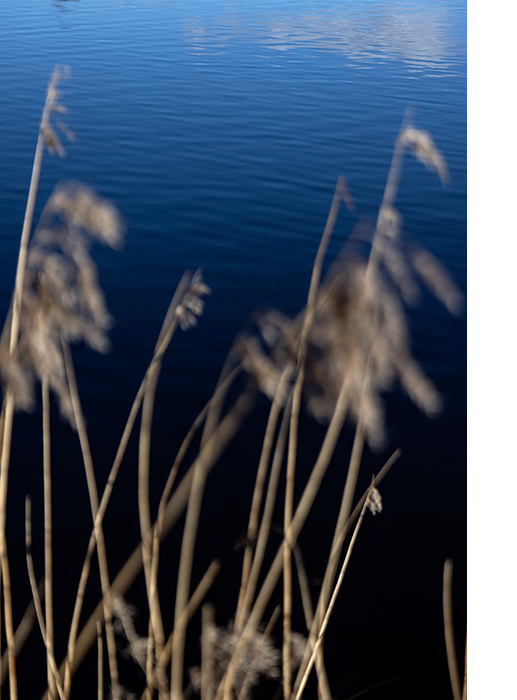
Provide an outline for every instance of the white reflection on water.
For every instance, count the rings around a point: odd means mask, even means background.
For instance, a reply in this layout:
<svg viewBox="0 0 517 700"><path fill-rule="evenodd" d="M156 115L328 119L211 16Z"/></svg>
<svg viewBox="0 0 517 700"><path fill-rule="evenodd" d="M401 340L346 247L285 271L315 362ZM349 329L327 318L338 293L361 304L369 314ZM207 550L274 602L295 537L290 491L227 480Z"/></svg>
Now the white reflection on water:
<svg viewBox="0 0 517 700"><path fill-rule="evenodd" d="M464 55L464 28L457 25L458 7L442 2L421 2L415 5L400 1L388 3L365 2L358 4L344 3L314 9L314 4L309 2L310 10L290 5L282 12L283 3L274 8L248 8L247 12L233 10L205 16L199 13L186 19L183 26L184 40L196 51L210 53L223 50L226 44L238 38L256 41L264 48L285 52L301 47L310 49L338 51L344 54L359 67L369 63L398 59L410 64L413 71L422 72L450 70Z"/></svg>

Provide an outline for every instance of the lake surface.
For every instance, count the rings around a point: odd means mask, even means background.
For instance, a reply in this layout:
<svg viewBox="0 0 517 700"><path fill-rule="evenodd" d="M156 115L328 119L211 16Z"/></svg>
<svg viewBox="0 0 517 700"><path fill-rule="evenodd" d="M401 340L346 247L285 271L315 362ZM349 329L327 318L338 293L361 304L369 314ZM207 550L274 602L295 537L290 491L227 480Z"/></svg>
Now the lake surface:
<svg viewBox="0 0 517 700"><path fill-rule="evenodd" d="M127 225L126 244L121 252L92 249L114 324L111 353L103 357L78 346L73 353L100 482L104 481L134 395L149 361L168 303L184 269L201 267L212 292L198 327L175 336L162 372L154 423L152 498L156 500L178 443L210 395L231 343L257 307L274 307L293 315L305 304L312 265L338 175L345 175L356 206L356 216L341 212L325 265L337 254L358 217L375 218L388 172L393 144L408 105L416 126L429 131L447 161L452 181L446 187L418 162L406 156L398 200L406 231L444 263L461 289L466 293L466 1L261 2L134 0L24 0L0 4L0 310L7 311L13 286L19 239L46 84L55 64L69 65L71 75L60 87L75 142L65 143L66 159L45 155L35 220L58 179L83 180L117 205ZM451 556L456 562L458 635L464 630L466 471L466 317L452 317L428 294L420 306L410 312L414 354L442 393L445 409L432 423L399 394L387 397L389 448L382 454L365 454L363 485L398 445L405 453L382 487L385 511L366 527L350 577L350 592L362 591L367 598L336 610L337 628L330 629L333 690L343 699L391 676L406 679L385 685L375 697L402 697L415 678L434 678L421 697L448 697L441 616L442 561ZM243 435L217 469L207 488L204 550L221 557L243 531L267 404L260 402ZM56 415L54 446L55 529L57 538L88 530L89 506L75 437ZM39 418L19 415L16 421L9 505L12 539L16 547L23 532L24 493L34 494L35 530L41 532ZM135 444L114 495L110 518L119 538L114 557L127 555L137 541L129 524L136 512ZM302 541L313 579L321 576L319 532L327 531L336 512L343 475L337 464L328 474L314 512L314 527ZM300 479L310 466L311 445L322 429L306 421L307 450L301 456ZM337 629L343 620L356 644L352 655ZM64 557L82 559L83 545L74 554L63 544ZM351 439L347 432L343 439L343 455ZM216 523L221 534L210 539Z"/></svg>

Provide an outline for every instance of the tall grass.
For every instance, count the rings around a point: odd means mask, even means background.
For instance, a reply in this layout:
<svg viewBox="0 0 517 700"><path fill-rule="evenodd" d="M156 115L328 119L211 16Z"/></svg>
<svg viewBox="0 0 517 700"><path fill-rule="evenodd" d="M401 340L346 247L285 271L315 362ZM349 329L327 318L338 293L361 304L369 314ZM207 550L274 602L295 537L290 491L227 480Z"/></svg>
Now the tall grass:
<svg viewBox="0 0 517 700"><path fill-rule="evenodd" d="M440 396L412 356L404 306L417 301L420 280L453 312L461 310L462 296L439 263L427 251L406 245L396 201L404 155L408 151L447 182L447 166L428 133L415 128L406 117L396 141L385 190L366 256L364 239L354 230L323 281L321 273L342 200L351 211L354 205L343 178L338 180L314 264L305 308L293 319L273 310L256 315L256 329L236 337L214 392L185 437L169 473L156 514L152 512L149 495L153 411L163 357L177 330L186 332L203 312L203 298L211 292L199 272L186 272L173 295L152 356L128 416L107 482L99 492L69 344L81 341L100 352L108 351L110 319L88 249L94 240L115 248L121 244L123 232L118 210L82 184L65 182L55 188L31 237L35 202L44 149L64 151L50 120L54 112L64 110L57 101L57 84L64 74L57 70L50 80L39 133L22 235L12 303L0 344L0 366L4 391L1 419L0 552L8 674L2 672L2 684L8 677L10 700L17 699L17 658L36 617L47 662L46 698L64 700L74 696L73 676L92 646L98 645L98 697L129 698L119 679L117 633L124 637L128 650L146 678L141 697L180 700L198 692L202 700L247 699L263 676L277 683L285 700L300 700L313 668L317 674L319 698L333 697L325 666L323 639L364 518L383 509L378 487L401 453L396 449L361 497L355 495L364 447L386 447L382 393L397 383L430 418L440 413ZM216 628L214 607L203 604L200 665L186 670L185 648L188 625L220 571L219 563L213 561L200 581L193 583L196 542L207 478L249 413L259 392L271 401L251 502L236 611L225 627ZM92 525L69 630L55 629L53 603L51 426L49 405L51 392L57 399L62 417L78 435L91 509ZM38 587L32 552L31 500L27 499L26 526L27 563L33 599L17 630L14 625L6 533L8 480L14 409L30 410L35 402L34 384L41 383L45 528L43 585ZM346 479L319 598L313 605L297 540L311 510L347 419L356 426ZM141 543L113 580L102 523L139 414L137 500ZM159 591L160 546L185 512L173 621L163 617L162 602L172 591ZM294 500L301 411L328 425L299 501ZM148 636L138 636L124 595L142 573L147 597ZM444 602L446 640L454 696L459 698L460 686L451 628L450 567L445 565ZM268 568L264 566L284 461L286 465L282 540ZM101 599L93 614L81 626L83 601L95 551L98 559ZM292 631L292 606L296 578L301 591L307 630L305 637ZM179 481L179 470L199 432L199 449ZM67 654L58 667L55 656L55 635L67 641ZM271 632L280 614L282 618L282 650L274 647ZM277 605L269 622L263 618L270 603ZM274 597L280 578L283 586L280 600ZM108 658L109 678L104 678L104 657Z"/></svg>

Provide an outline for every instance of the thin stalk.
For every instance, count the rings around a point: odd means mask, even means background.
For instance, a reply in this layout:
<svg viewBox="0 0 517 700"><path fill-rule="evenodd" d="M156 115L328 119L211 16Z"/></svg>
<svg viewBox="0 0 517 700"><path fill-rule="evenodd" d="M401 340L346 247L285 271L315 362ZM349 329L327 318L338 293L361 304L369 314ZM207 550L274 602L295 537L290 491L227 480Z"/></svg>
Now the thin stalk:
<svg viewBox="0 0 517 700"><path fill-rule="evenodd" d="M279 416L282 407L289 376L293 367L288 363L281 376L270 409L257 472L250 511L247 533L247 542L244 554L240 589L235 620L235 631L239 632L245 621L248 600L246 595L252 563L253 551L256 542L260 509L266 477Z"/></svg>
<svg viewBox="0 0 517 700"><path fill-rule="evenodd" d="M240 364L227 374L225 364L213 395L199 414L182 442L168 476L158 507L158 515L153 530L151 564L151 584L150 589L152 595L157 595L158 585L158 570L160 547L163 525L167 503L181 463L189 446L196 432L206 417L205 429L211 416L212 420L210 424L209 435L204 430L200 446L206 445L209 436L213 434L219 422L220 408L224 402L229 388L234 379L242 370ZM159 659L162 649L157 644L156 654Z"/></svg>
<svg viewBox="0 0 517 700"><path fill-rule="evenodd" d="M344 491L340 512L333 539L331 550L327 564L322 589L328 590L328 585L332 586L335 571L337 567L345 538L353 523L359 516L368 496L371 487L377 487L401 455L401 449L396 449L373 480L371 485L359 501L345 521L343 516L348 512L348 497L346 500ZM308 649L300 665L294 687L296 694L309 658L308 654L315 644L319 631L320 621L327 606L328 597L320 594L317 607L317 615L320 615L319 620L315 617L309 636L309 644Z"/></svg>
<svg viewBox="0 0 517 700"><path fill-rule="evenodd" d="M97 677L98 689L97 696L98 700L104 700L104 688L103 665L103 651L102 628L100 621L97 621L97 670L98 668Z"/></svg>
<svg viewBox="0 0 517 700"><path fill-rule="evenodd" d="M36 617L34 601L32 599L26 609L21 621L17 628L14 636L15 642L16 656L18 656L26 640L33 628ZM0 686L4 683L8 673L8 653L7 651L2 655L0 667ZM42 591L44 587L44 580L42 579L37 587L38 591Z"/></svg>
<svg viewBox="0 0 517 700"><path fill-rule="evenodd" d="M185 620L185 624L188 624L206 596L220 570L222 564L217 560L213 560L209 566L188 602L183 611L183 615ZM158 667L164 668L175 651L177 642L176 643L174 629L164 647L162 653L157 663Z"/></svg>
<svg viewBox="0 0 517 700"><path fill-rule="evenodd" d="M171 698L178 700L182 698L183 682L184 645L186 632L186 619L184 611L188 600L195 544L205 481L207 476L207 470L202 461L198 460L195 467L188 505L181 550L177 588L174 624L174 642L171 663Z"/></svg>
<svg viewBox="0 0 517 700"><path fill-rule="evenodd" d="M12 431L14 402L12 392L7 388L4 403L5 417L2 434L2 447L0 461L0 554L3 582L6 636L9 653L9 683L11 700L17 700L17 687L13 624L12 617L12 601L6 537L5 533L9 466ZM30 183L20 242L13 299L13 309L11 320L9 348L10 356L13 357L17 349L23 288L30 234L33 220L37 192L39 183L44 146L44 138L42 126L48 115L51 104L51 89L60 77L55 70L47 88L46 98L41 120L33 163Z"/></svg>
<svg viewBox="0 0 517 700"><path fill-rule="evenodd" d="M31 500L27 495L26 500L26 515L25 519L26 533L26 558L30 584L35 610L44 644L46 648L47 657L58 693L61 700L64 700L64 692L52 649L47 648L47 633L45 627L44 615L35 575L32 554L32 532L31 509Z"/></svg>
<svg viewBox="0 0 517 700"><path fill-rule="evenodd" d="M213 700L213 684L214 662L214 654L213 645L208 632L209 628L215 627L215 614L214 605L207 603L202 606L202 624L201 647L201 685L200 694L201 700Z"/></svg>
<svg viewBox="0 0 517 700"><path fill-rule="evenodd" d="M138 469L138 503L142 545L144 571L153 635L156 641L158 652L164 643L164 632L157 590L153 585L152 570L152 545L151 520L149 495L151 433L153 412L157 385L162 365L163 353L157 362L153 363L149 369L144 391L139 442ZM177 327L176 309L188 288L191 279L189 275L184 275L174 295L169 308L171 315L170 322L159 341L167 347Z"/></svg>
<svg viewBox="0 0 517 700"><path fill-rule="evenodd" d="M218 407L222 405L232 382L242 369L240 364L225 376L221 376L213 396L197 417L183 441L172 466L164 489L161 496L158 509L158 514L153 533L151 568L151 592L157 591L157 585L159 558L159 550L166 507L173 486L182 460L196 432L205 418L211 414L211 407L216 407L212 413L219 413ZM216 423L212 423L210 434L212 435L216 428ZM157 658L161 653L161 648L157 648ZM200 443L206 445L206 440Z"/></svg>
<svg viewBox="0 0 517 700"><path fill-rule="evenodd" d="M467 640L466 638L465 647L465 663L464 676L463 683L462 700L467 700Z"/></svg>
<svg viewBox="0 0 517 700"><path fill-rule="evenodd" d="M207 463L207 469L211 470L229 443L237 432L244 418L250 411L253 405L252 396L247 392L239 397L234 405L227 414L197 459L203 458ZM162 539L168 534L183 512L187 503L192 483L194 463L185 475L172 496L166 508L163 523ZM104 601L100 601L77 638L73 664L69 664L71 676L75 672L96 639L96 621L102 618ZM123 596L141 571L142 565L142 549L140 543L120 571L112 583L110 589L110 597ZM66 661L60 666L60 673L65 671Z"/></svg>
<svg viewBox="0 0 517 700"><path fill-rule="evenodd" d="M401 143L401 136L407 125L409 114L409 110L407 110L403 121L399 135L395 143L392 159L384 191L381 205L379 211L369 257L367 275L372 274L377 268L384 253L384 239L381 233L381 221L383 208L387 206L393 206L397 196L401 173L404 153L404 147Z"/></svg>
<svg viewBox="0 0 517 700"><path fill-rule="evenodd" d="M449 559L444 563L443 582L443 605L444 627L446 648L449 673L453 694L454 700L461 700L462 694L458 669L455 644L453 623L452 600L452 588L453 566L453 561Z"/></svg>
<svg viewBox="0 0 517 700"><path fill-rule="evenodd" d="M302 600L307 630L310 631L314 616L312 606L307 576L300 548L298 544L296 544L293 551L293 556L295 561ZM317 651L316 668L319 686L319 693L318 697L331 697L330 688L324 662L323 646L321 644Z"/></svg>
<svg viewBox="0 0 517 700"><path fill-rule="evenodd" d="M290 543L294 544L300 532L312 506L333 453L346 416L348 405L347 384L343 382L337 401L335 410L327 430L320 452L306 486L288 531L285 535ZM220 684L217 694L217 698L229 698L235 671L241 651L256 630L268 602L282 572L283 566L283 545L281 545L266 577L235 650L225 675Z"/></svg>
<svg viewBox="0 0 517 700"><path fill-rule="evenodd" d="M188 600L194 550L204 485L210 469L216 459L215 450L211 445L218 432L222 429L229 416L227 415L220 424L218 429L207 442L193 466L192 485L190 491L182 542L176 597L174 625L174 651L171 662L172 669L171 684L172 698L179 700L182 694L183 677L184 646L186 630L186 619L183 612Z"/></svg>
<svg viewBox="0 0 517 700"><path fill-rule="evenodd" d="M4 428L0 466L0 553L4 602L4 616L7 645L9 656L9 682L10 700L17 700L16 656L14 642L14 629L12 613L12 595L6 535L6 514L8 483L8 475L12 432L13 412L13 396L9 388L6 392L4 407L5 407Z"/></svg>
<svg viewBox="0 0 517 700"><path fill-rule="evenodd" d="M47 661L47 679L50 699L54 700L56 691L55 682L51 666L50 657L54 655L53 595L52 552L52 501L51 478L51 442L50 425L49 388L48 375L42 379L43 445L43 465L44 499L45 577L45 614Z"/></svg>
<svg viewBox="0 0 517 700"><path fill-rule="evenodd" d="M274 453L262 519L259 530L252 564L243 599L242 608L240 614L240 618L244 623L247 618L255 593L269 535L284 454L288 431L292 396L290 396L285 409L280 428Z"/></svg>
<svg viewBox="0 0 517 700"><path fill-rule="evenodd" d="M284 514L284 532L287 533L292 519L294 504L295 471L297 451L299 417L302 391L304 379L304 370L308 336L313 317L313 313L321 276L322 265L337 218L339 207L345 187L343 179L339 178L336 185L335 191L325 227L320 242L313 267L306 309L300 339L298 360L297 365L298 373L294 388L289 437ZM289 700L291 693L291 659L290 646L292 606L292 573L291 554L293 543L286 537L284 546L283 561L284 570L283 575L283 646L282 650L283 688L284 700Z"/></svg>
<svg viewBox="0 0 517 700"><path fill-rule="evenodd" d="M365 500L356 526L349 545L336 585L319 631L318 637L312 651L310 659L299 686L294 700L299 700L307 682L319 649L322 643L327 626L346 572L351 556L367 507L367 500Z"/></svg>
<svg viewBox="0 0 517 700"><path fill-rule="evenodd" d="M67 660L65 674L65 691L68 699L71 688L71 667L73 663L76 642L85 590L89 574L91 561L95 548L95 528L101 524L109 502L136 418L140 409L149 370L153 363L158 362L167 349L168 330L174 320L174 308L172 302L165 317L155 348L152 359L137 393L130 411L103 494L99 507L96 520L94 524L80 578L69 636ZM187 278L185 274L179 284L184 285Z"/></svg>
<svg viewBox="0 0 517 700"><path fill-rule="evenodd" d="M331 547L331 553L328 560L316 611L309 635L309 644L308 649L314 649L322 620L331 592L335 574L338 565L342 543L338 548L337 543L339 534L343 529L350 515L364 444L364 434L362 428L359 424L356 429L341 505ZM298 697L300 678L305 670L305 665L308 661L306 652L304 661L300 665L294 687Z"/></svg>
<svg viewBox="0 0 517 700"><path fill-rule="evenodd" d="M62 347L68 384L70 393L74 417L77 429L84 464L94 527L97 520L99 505L98 494L92 458L85 424L80 401L70 349L66 340L62 337ZM116 699L120 691L115 637L113 628L109 573L102 525L99 523L95 528L95 536L98 559L104 610L104 619L106 630L107 647L112 691Z"/></svg>

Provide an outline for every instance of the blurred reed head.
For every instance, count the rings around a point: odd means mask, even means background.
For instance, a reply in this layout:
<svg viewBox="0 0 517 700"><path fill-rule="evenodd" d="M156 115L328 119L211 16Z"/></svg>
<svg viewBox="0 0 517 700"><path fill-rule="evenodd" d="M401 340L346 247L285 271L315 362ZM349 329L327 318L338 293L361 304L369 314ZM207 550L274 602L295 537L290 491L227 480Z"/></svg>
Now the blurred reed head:
<svg viewBox="0 0 517 700"><path fill-rule="evenodd" d="M233 688L238 695L245 685L253 686L257 684L261 677L276 679L280 677L279 667L281 654L274 646L271 638L257 631L238 657ZM208 625L203 634L203 642L210 646L213 662L213 673L212 680L214 693L224 676L241 635L228 628L219 628L214 625ZM201 672L197 666L188 670L194 690L198 691L201 687Z"/></svg>
<svg viewBox="0 0 517 700"><path fill-rule="evenodd" d="M61 94L58 89L59 82L67 78L70 72L68 66L55 66L47 88L46 98L40 126L40 133L43 138L45 145L50 153L56 152L64 158L65 152L57 133L56 128L60 130L67 138L70 142L74 140L74 135L62 120L58 120L52 119L59 114L63 115L68 112L67 108L62 104L58 100Z"/></svg>
<svg viewBox="0 0 517 700"><path fill-rule="evenodd" d="M182 330L186 331L197 324L197 317L202 315L204 308L204 301L201 297L211 294L211 290L203 281L202 271L199 269L194 273L180 304L176 307L175 312L176 318Z"/></svg>
<svg viewBox="0 0 517 700"><path fill-rule="evenodd" d="M111 319L106 307L103 293L98 283L96 267L89 253L91 242L96 240L113 248L120 247L123 239L123 225L117 209L86 186L75 182L65 182L57 185L43 211L29 248L21 306L20 335L15 357L9 356L10 316L8 317L0 343L0 369L3 382L12 390L16 408L30 411L34 404L34 382L46 377L58 400L62 416L74 425L73 415L62 353L62 342L84 342L96 351L105 352L110 348L107 332L111 326Z"/></svg>
<svg viewBox="0 0 517 700"><path fill-rule="evenodd" d="M408 125L402 131L398 138L397 145L403 148L409 148L415 157L430 170L437 173L443 185L449 183L449 172L444 157L436 147L429 132L415 128L414 126Z"/></svg>
<svg viewBox="0 0 517 700"><path fill-rule="evenodd" d="M305 401L308 412L320 422L327 422L332 417L341 388L345 388L349 414L356 423L360 420L371 448L382 448L386 440L382 394L398 384L426 415L433 418L440 413L442 402L433 384L424 374L412 355L405 305L417 303L420 293L419 282L423 282L452 313L462 309L462 295L439 262L428 252L414 246L406 248L401 236L402 218L395 207L382 207L379 219L383 237L383 257L378 268L373 270L353 235L329 271L320 289L308 338L304 388ZM292 320L274 309L255 315L258 333L241 335L236 341L235 350L245 368L254 378L260 390L270 398L274 396L282 373L288 364L295 366L305 313ZM359 237L364 244L366 227L361 224Z"/></svg>

